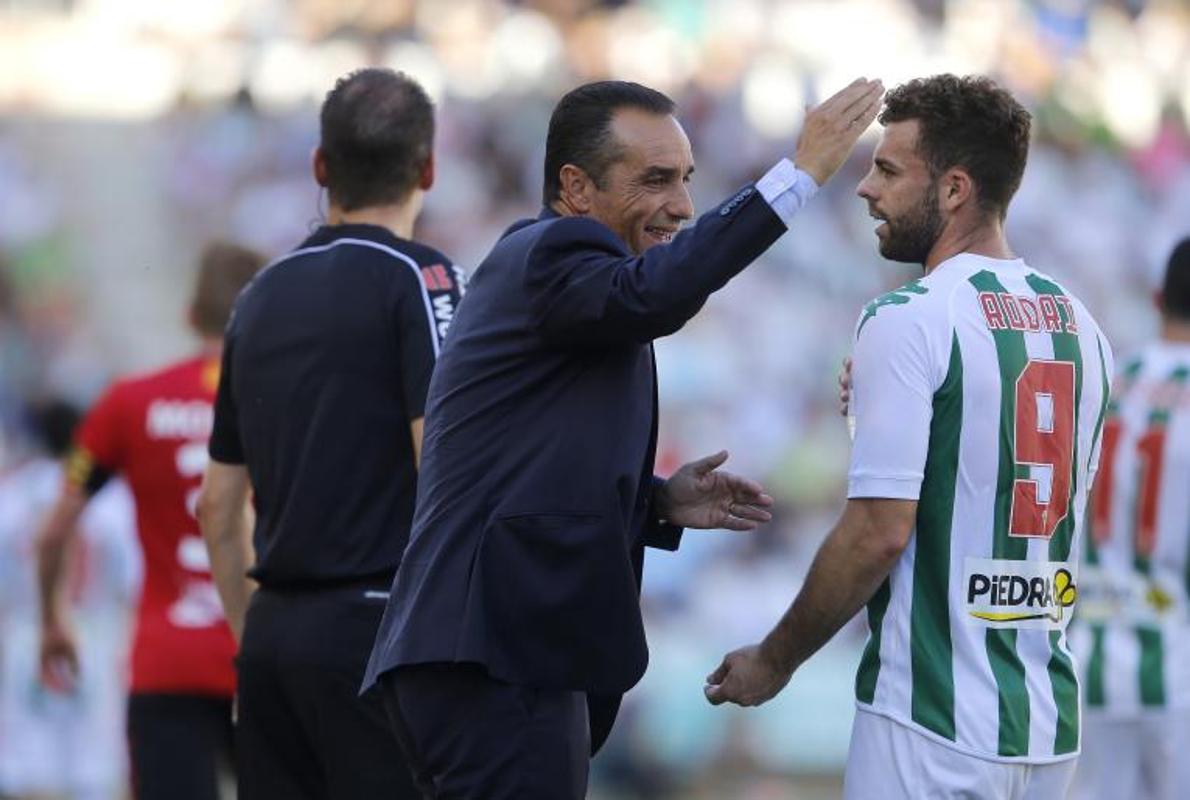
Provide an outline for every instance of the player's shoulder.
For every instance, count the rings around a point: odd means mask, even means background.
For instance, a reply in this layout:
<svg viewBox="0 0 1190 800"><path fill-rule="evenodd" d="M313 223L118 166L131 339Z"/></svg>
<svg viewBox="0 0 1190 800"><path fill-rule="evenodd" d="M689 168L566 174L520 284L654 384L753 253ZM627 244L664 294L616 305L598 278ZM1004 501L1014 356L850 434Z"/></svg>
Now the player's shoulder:
<svg viewBox="0 0 1190 800"><path fill-rule="evenodd" d="M218 361L206 355L194 355L158 367L125 376L114 381L105 395L121 403L147 402L163 394L174 394L191 392L200 385L205 374L218 368Z"/></svg>
<svg viewBox="0 0 1190 800"><path fill-rule="evenodd" d="M898 287L874 298L863 306L856 325L856 336L863 334L868 329L882 331L881 336L902 329L919 328L945 311L947 288L927 276L910 280Z"/></svg>

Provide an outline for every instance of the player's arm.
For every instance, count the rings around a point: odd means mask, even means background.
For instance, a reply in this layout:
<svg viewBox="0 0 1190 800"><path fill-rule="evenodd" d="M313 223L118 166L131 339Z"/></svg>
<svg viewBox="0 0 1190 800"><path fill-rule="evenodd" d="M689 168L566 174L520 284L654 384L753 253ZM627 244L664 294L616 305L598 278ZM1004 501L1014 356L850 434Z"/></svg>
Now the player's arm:
<svg viewBox="0 0 1190 800"><path fill-rule="evenodd" d="M68 599L65 594L67 569L74 546L78 522L86 506L88 498L83 489L65 479L58 498L43 523L36 540L38 586L41 612L40 672L43 683L55 690L66 691L72 688L78 672L78 658L70 616Z"/></svg>
<svg viewBox="0 0 1190 800"><path fill-rule="evenodd" d="M199 525L208 550L212 574L224 608L225 616L237 642L241 640L245 615L255 584L246 574L253 561L249 499L251 486L246 467L242 464L225 464L213 460L208 464L198 506Z"/></svg>
<svg viewBox="0 0 1190 800"><path fill-rule="evenodd" d="M850 500L816 556L802 590L781 619L761 643L730 653L708 678L707 697L714 705L729 701L747 706L756 705L773 697L788 682L794 671L838 632L868 602L895 565L911 538L918 502L909 500L863 498Z"/></svg>
<svg viewBox="0 0 1190 800"><path fill-rule="evenodd" d="M779 622L760 643L731 652L707 679L706 696L714 705L729 701L748 706L762 703L778 693L798 667L826 643L869 600L892 571L912 536L930 436L934 398L943 378L934 366L940 361L929 333L939 327L931 324L928 315L938 310L909 304L861 320L854 356L851 397L856 419L856 434L851 457L847 505L815 557L803 588Z"/></svg>
<svg viewBox="0 0 1190 800"><path fill-rule="evenodd" d="M117 387L106 393L87 414L78 431L75 445L64 463L64 473L58 496L39 529L36 540L37 577L40 606L41 639L39 647L39 661L42 680L50 688L62 691L71 689L78 674L79 665L66 592L71 554L75 548L78 523L90 498L96 494L116 472L123 460L123 395Z"/></svg>

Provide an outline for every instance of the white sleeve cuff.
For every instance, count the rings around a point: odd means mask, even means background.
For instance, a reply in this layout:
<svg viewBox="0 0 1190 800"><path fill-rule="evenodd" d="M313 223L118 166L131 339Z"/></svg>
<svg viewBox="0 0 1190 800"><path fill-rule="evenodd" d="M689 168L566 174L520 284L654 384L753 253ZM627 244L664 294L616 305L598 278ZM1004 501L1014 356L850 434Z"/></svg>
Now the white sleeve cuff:
<svg viewBox="0 0 1190 800"><path fill-rule="evenodd" d="M919 500L922 476L898 478L853 475L849 478L847 498L851 499L866 498L913 500Z"/></svg>
<svg viewBox="0 0 1190 800"><path fill-rule="evenodd" d="M756 189L788 228L798 210L818 191L819 186L807 173L797 168L788 158L784 158L775 165L762 177L756 183Z"/></svg>

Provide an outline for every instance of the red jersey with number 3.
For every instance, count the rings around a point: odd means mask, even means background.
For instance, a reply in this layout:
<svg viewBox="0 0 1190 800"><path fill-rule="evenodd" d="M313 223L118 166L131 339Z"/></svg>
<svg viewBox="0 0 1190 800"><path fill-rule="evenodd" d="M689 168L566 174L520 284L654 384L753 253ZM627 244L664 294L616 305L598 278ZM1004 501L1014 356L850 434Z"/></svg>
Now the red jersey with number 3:
<svg viewBox="0 0 1190 800"><path fill-rule="evenodd" d="M205 468L219 368L218 356L201 356L148 375L116 382L89 412L80 428L68 467L68 479L91 495L113 474L121 474L130 486L135 499L139 537L144 553L144 583L133 639L131 689L135 692L193 693L230 696L236 686L233 664L235 645L210 573L208 556L194 512Z"/></svg>

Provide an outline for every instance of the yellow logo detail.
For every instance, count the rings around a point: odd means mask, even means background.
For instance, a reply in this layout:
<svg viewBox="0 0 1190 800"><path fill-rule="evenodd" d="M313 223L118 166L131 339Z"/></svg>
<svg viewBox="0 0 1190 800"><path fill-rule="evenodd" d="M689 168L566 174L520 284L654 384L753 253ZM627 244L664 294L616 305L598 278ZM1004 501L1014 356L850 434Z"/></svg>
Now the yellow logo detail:
<svg viewBox="0 0 1190 800"><path fill-rule="evenodd" d="M1174 598L1156 583L1149 583L1146 593L1146 600L1151 607L1159 614L1167 612L1174 604Z"/></svg>
<svg viewBox="0 0 1190 800"><path fill-rule="evenodd" d="M1056 571L1053 578L1052 589L1053 612L1047 613L995 612L973 611L969 612L972 616L982 620L994 622L1014 622L1044 619L1057 623L1061 622L1064 616L1065 609L1074 605L1077 598L1077 587L1070 572L1064 568Z"/></svg>

